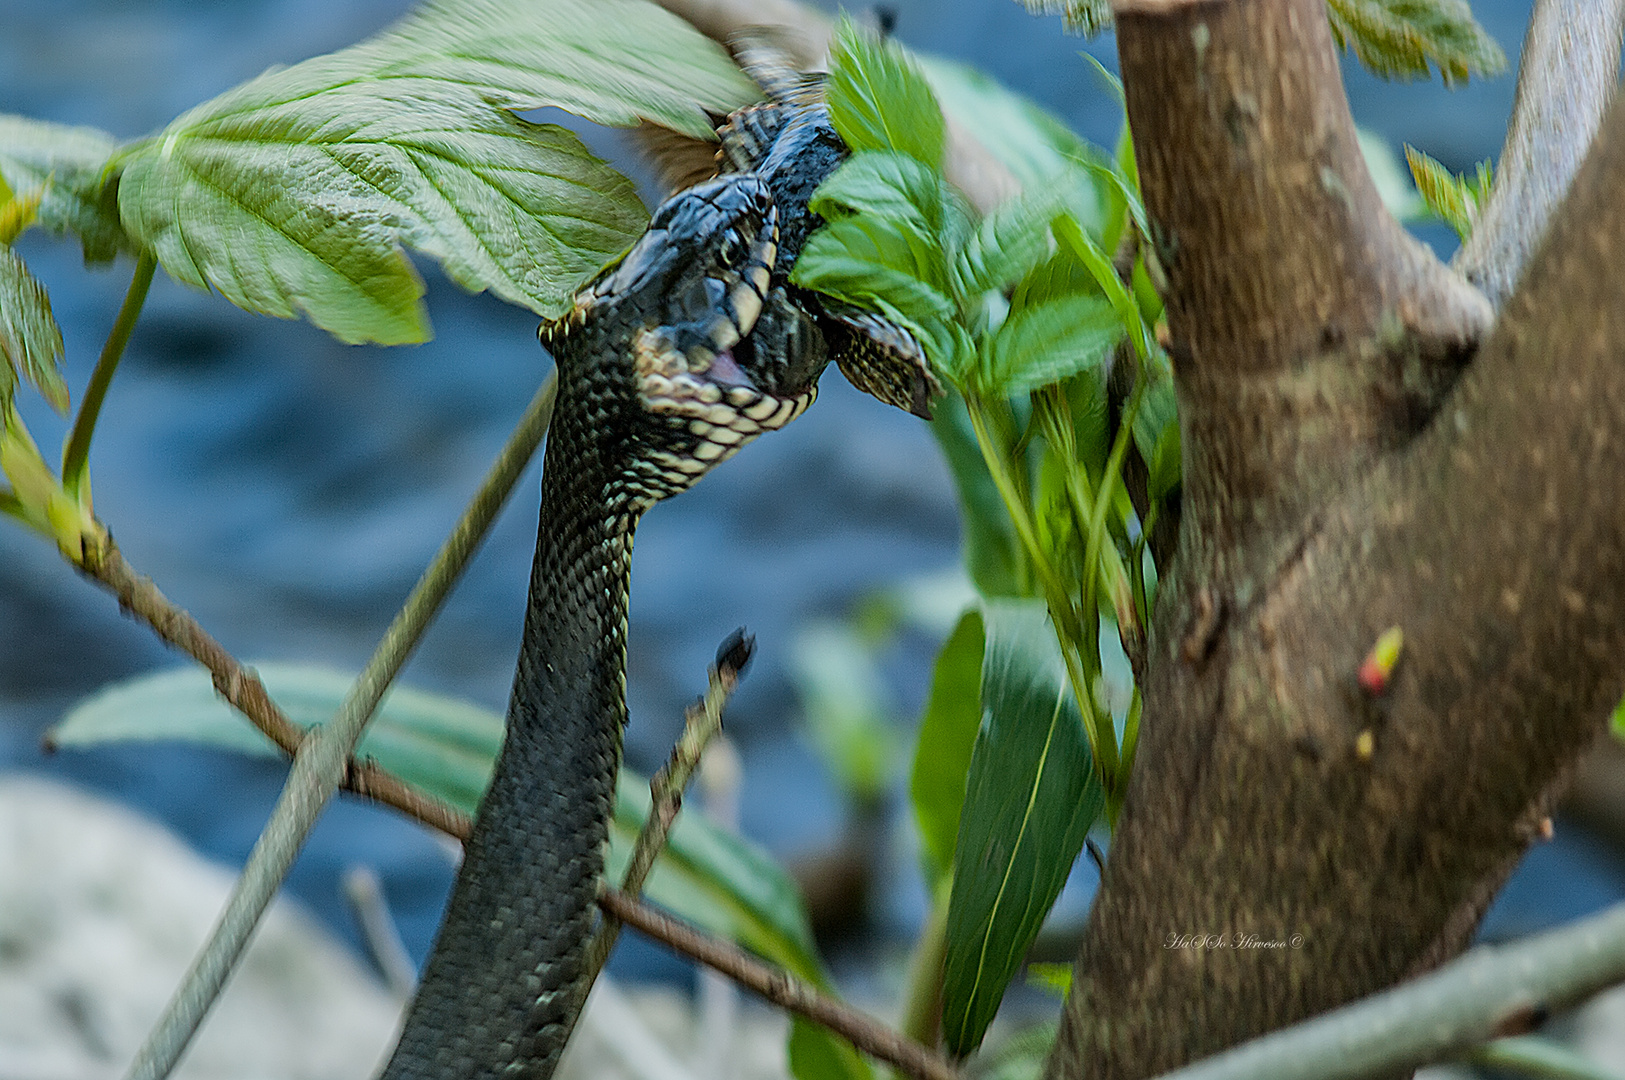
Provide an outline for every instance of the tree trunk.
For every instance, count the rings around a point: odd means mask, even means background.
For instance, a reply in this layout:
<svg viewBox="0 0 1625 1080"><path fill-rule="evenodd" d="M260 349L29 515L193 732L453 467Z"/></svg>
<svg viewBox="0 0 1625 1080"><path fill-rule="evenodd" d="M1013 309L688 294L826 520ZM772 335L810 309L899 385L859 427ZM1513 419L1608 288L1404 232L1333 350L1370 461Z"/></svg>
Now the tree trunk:
<svg viewBox="0 0 1625 1080"><path fill-rule="evenodd" d="M1184 439L1184 512L1177 556L1158 597L1137 763L1047 1073L1048 1077L1147 1077L1389 986L1460 952L1625 684L1625 189L1625 111L1613 109L1539 250L1496 321L1484 297L1405 234L1382 208L1357 149L1321 0L1142 1L1117 9L1121 68L1155 255L1162 268ZM1404 649L1383 691L1362 687L1357 671L1381 633L1401 627Z"/></svg>

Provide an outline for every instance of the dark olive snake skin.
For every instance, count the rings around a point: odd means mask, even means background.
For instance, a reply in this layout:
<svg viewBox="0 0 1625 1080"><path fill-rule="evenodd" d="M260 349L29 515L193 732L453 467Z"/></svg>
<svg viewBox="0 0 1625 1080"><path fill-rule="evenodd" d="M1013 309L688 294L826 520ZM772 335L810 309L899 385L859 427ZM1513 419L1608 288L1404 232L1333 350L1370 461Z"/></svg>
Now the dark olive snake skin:
<svg viewBox="0 0 1625 1080"><path fill-rule="evenodd" d="M827 360L836 358L894 403L920 411L934 385L907 333L882 324L877 345L868 345L861 314L825 312L815 297L787 285L788 269L817 222L806 199L847 154L820 104L806 96L744 110L723 131L725 173L668 199L632 250L578 295L572 312L541 330L559 368L558 396L545 454L540 522L527 611L502 752L476 821L440 933L383 1080L547 1079L553 1074L588 990L584 964L625 722L625 639L633 532L642 513L658 500L681 491L762 431L782 426L810 405Z"/></svg>

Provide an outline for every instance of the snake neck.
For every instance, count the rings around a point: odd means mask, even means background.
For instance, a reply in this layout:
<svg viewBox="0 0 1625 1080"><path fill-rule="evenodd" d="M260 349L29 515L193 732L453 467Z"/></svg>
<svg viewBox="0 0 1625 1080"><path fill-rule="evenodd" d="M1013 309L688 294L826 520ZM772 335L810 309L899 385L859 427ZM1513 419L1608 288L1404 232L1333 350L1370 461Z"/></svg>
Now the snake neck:
<svg viewBox="0 0 1625 1080"><path fill-rule="evenodd" d="M611 415L615 386L575 377L561 365L561 388L545 456L540 521L522 644L509 707L505 742L476 821L436 945L383 1080L544 1080L552 1075L586 994L584 957L614 791L623 728L626 618L633 529L645 501L629 496L622 481L625 437Z"/></svg>

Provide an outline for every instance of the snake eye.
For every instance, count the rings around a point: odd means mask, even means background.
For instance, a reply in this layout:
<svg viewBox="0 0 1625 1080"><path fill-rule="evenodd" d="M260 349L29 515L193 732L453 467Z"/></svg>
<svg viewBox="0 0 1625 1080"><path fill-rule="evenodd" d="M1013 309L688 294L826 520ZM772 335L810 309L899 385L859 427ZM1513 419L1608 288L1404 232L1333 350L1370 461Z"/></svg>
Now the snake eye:
<svg viewBox="0 0 1625 1080"><path fill-rule="evenodd" d="M708 338L718 353L729 349L754 328L766 296L778 249L778 217L776 207L770 206L767 214L748 249L731 265L725 262L718 275L707 280L707 296L713 296L713 319L709 327Z"/></svg>

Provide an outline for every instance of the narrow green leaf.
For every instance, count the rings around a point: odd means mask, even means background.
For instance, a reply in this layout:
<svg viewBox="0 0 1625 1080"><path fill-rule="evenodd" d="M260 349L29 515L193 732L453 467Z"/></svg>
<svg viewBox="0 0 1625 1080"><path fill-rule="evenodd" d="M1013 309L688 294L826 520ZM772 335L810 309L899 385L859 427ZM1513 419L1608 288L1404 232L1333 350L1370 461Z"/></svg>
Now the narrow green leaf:
<svg viewBox="0 0 1625 1080"><path fill-rule="evenodd" d="M982 695L985 719L973 753L955 857L944 980L943 1029L948 1050L961 1057L978 1046L1009 983L1060 890L1105 800L1095 776L1089 745L1044 604L1036 600L999 600L986 603Z"/></svg>
<svg viewBox="0 0 1625 1080"><path fill-rule="evenodd" d="M686 919L733 940L819 985L826 985L797 887L771 858L751 844L692 815L679 816L647 886L647 896ZM467 813L473 813L484 790L503 736L502 716L459 700L398 686L387 695L358 749L358 756L374 759L384 768ZM244 753L278 756L275 746L218 698L206 671L188 668L141 677L108 687L74 707L47 737L56 746L81 748L127 741L186 741ZM262 664L257 671L276 702L294 723L306 728L330 720L349 690L353 675L305 665ZM647 780L624 769L618 783L608 862L612 874L623 868L651 804Z"/></svg>
<svg viewBox="0 0 1625 1080"><path fill-rule="evenodd" d="M42 191L42 199L38 211L41 226L54 233L72 231L81 238L86 262L105 263L132 245L119 220L116 203L116 172L108 167L119 145L113 137L96 129L61 125L0 113L0 177L16 192Z"/></svg>
<svg viewBox="0 0 1625 1080"><path fill-rule="evenodd" d="M1426 213L1426 207L1414 184L1412 175L1400 162L1398 154L1383 136L1364 128L1356 128L1356 136L1367 168L1387 209L1400 221L1407 223Z"/></svg>
<svg viewBox="0 0 1625 1080"><path fill-rule="evenodd" d="M1023 393L1063 380L1099 365L1123 336L1124 330L1111 303L1102 296L1070 295L1013 310L994 337L989 350L989 369L984 375L983 393L1009 395Z"/></svg>
<svg viewBox="0 0 1625 1080"><path fill-rule="evenodd" d="M126 155L118 202L124 222L175 278L217 291L241 307L286 318L302 314L345 341L406 342L427 338L420 283L400 248L409 245L441 261L454 280L549 316L563 312L575 287L633 239L646 217L630 184L562 128L522 121L509 110L559 106L601 123L626 125L648 119L696 137L709 136L708 109L721 113L752 100L756 91L719 48L681 20L640 0L451 0L426 5L374 38L344 50L260 76L187 113Z"/></svg>
<svg viewBox="0 0 1625 1080"><path fill-rule="evenodd" d="M19 373L36 387L57 412L65 413L69 395L58 370L64 347L60 329L54 318L46 290L9 247L0 247L0 354L5 364L0 370L0 413L6 412L15 390Z"/></svg>
<svg viewBox="0 0 1625 1080"><path fill-rule="evenodd" d="M1153 375L1153 381L1144 394L1137 414L1133 419L1132 433L1136 447L1143 461L1149 464L1155 456L1156 447L1168 426L1177 424L1177 397L1171 377Z"/></svg>
<svg viewBox="0 0 1625 1080"><path fill-rule="evenodd" d="M954 478L961 510L964 559L968 573L978 592L985 597L1018 595L1021 591L1017 541L1008 514L979 449L962 397L953 391L933 404L934 418L930 425Z"/></svg>
<svg viewBox="0 0 1625 1080"><path fill-rule="evenodd" d="M1494 39L1477 23L1466 0L1328 0L1327 9L1333 35L1341 47L1352 47L1360 62L1379 77L1405 79L1428 78L1431 66L1436 66L1446 86L1466 82L1471 74L1486 76L1496 75L1506 68L1506 57Z"/></svg>
<svg viewBox="0 0 1625 1080"><path fill-rule="evenodd" d="M1148 464L1147 492L1150 499L1154 502L1162 500L1180 484L1182 477L1182 439L1181 428L1177 422L1171 422L1165 426L1157 441Z"/></svg>
<svg viewBox="0 0 1625 1080"><path fill-rule="evenodd" d="M874 1073L868 1062L846 1041L828 1030L796 1015L792 1020L788 1046L789 1069L796 1080L873 1080Z"/></svg>
<svg viewBox="0 0 1625 1080"><path fill-rule="evenodd" d="M921 720L910 780L910 797L926 863L928 889L933 895L952 865L972 751L982 719L981 684L983 629L980 611L966 611L942 646L935 664L929 696Z"/></svg>
<svg viewBox="0 0 1625 1080"><path fill-rule="evenodd" d="M853 151L890 150L908 154L932 169L940 169L945 141L945 124L936 97L916 63L893 42L879 40L843 17L831 47L831 73L826 92L832 124Z"/></svg>
<svg viewBox="0 0 1625 1080"><path fill-rule="evenodd" d="M1110 0L1023 0L1026 7L1033 15L1062 15L1066 32L1092 36L1110 28L1113 22Z"/></svg>
<svg viewBox="0 0 1625 1080"><path fill-rule="evenodd" d="M1405 149L1406 159L1422 200L1430 212L1448 224L1463 241L1468 237L1481 207L1488 196L1493 180L1493 172L1488 161L1480 163L1473 178L1455 175L1442 164L1423 152L1407 145Z"/></svg>

